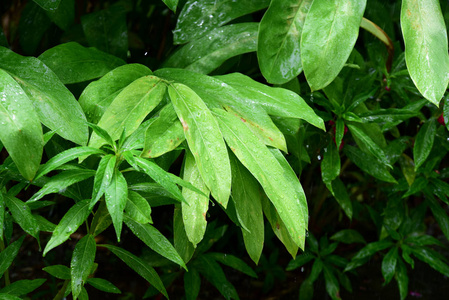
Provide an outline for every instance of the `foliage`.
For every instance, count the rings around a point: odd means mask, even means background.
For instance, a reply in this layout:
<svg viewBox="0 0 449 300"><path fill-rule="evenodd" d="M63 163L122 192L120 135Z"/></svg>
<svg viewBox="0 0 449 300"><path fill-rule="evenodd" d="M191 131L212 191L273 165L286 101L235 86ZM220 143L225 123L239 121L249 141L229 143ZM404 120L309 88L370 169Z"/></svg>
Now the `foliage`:
<svg viewBox="0 0 449 300"><path fill-rule="evenodd" d="M253 278L264 275L263 292L267 293L294 270L306 271L294 288L300 299L313 299L315 283L324 279L326 290L332 299L341 299L341 293L351 292L357 273L372 257L381 257L380 269L386 285L395 278L401 300L407 297L410 270L418 259L445 276L449 276L448 258L443 254L449 238L448 196L449 97L445 95L449 79L447 28L449 6L445 1L315 0L85 1L64 0L52 1L2 2L5 13L0 39L0 238L0 298L11 299L42 293L60 300L72 293L73 299L87 299L94 288L102 292L121 294L120 289L108 280L97 276L105 253L111 253L149 283L145 298L159 294L169 298L169 286L183 284L184 299L196 299L200 294L203 277L227 299L239 299L239 290L233 284L226 266ZM43 278L10 281L21 248L37 243L52 283ZM287 251L292 257L284 272L279 252ZM58 250L68 254L67 259L55 259ZM138 250L127 245L135 236ZM441 237L429 230L434 222Z"/></svg>

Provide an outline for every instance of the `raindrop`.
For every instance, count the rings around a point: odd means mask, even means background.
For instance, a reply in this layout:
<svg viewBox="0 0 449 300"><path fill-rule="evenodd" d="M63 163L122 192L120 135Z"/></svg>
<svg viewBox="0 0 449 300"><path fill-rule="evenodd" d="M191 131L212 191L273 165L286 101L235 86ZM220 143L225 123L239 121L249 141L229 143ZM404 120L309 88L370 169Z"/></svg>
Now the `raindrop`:
<svg viewBox="0 0 449 300"><path fill-rule="evenodd" d="M301 272L304 272L304 267L301 267Z"/></svg>
<svg viewBox="0 0 449 300"><path fill-rule="evenodd" d="M321 161L322 158L321 155L318 155L317 157L318 161Z"/></svg>

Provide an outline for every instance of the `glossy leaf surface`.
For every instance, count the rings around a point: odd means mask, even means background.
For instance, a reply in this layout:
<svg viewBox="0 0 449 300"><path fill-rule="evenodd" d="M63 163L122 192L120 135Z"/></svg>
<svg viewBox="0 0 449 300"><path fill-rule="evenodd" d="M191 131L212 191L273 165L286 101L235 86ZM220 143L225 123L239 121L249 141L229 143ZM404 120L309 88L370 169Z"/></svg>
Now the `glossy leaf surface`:
<svg viewBox="0 0 449 300"><path fill-rule="evenodd" d="M87 281L87 283L99 290L104 291L109 293L120 294L121 292L117 287L110 282L104 279L100 278L88 278Z"/></svg>
<svg viewBox="0 0 449 300"><path fill-rule="evenodd" d="M447 31L441 10L439 1L435 0L427 0L423 1L415 0L403 0L401 10L401 27L405 44L405 58L410 76L418 89L424 97L433 103L438 106L441 99L446 90L449 79L449 63ZM431 15L431 20L427 17Z"/></svg>
<svg viewBox="0 0 449 300"><path fill-rule="evenodd" d="M72 294L75 300L80 294L83 286L87 280L94 262L96 250L96 245L94 237L89 234L83 237L76 245L72 255L70 270L71 268L71 282Z"/></svg>
<svg viewBox="0 0 449 300"><path fill-rule="evenodd" d="M97 170L95 174L94 183L92 194L92 198L90 206L91 209L104 193L106 189L109 185L112 179L116 163L116 156L109 154L111 155L106 155L102 157L98 166Z"/></svg>
<svg viewBox="0 0 449 300"><path fill-rule="evenodd" d="M431 151L433 146L435 137L436 129L436 124L435 120L431 119L424 124L420 129L416 137L416 138L413 150L413 154L415 165L415 171L425 162Z"/></svg>
<svg viewBox="0 0 449 300"><path fill-rule="evenodd" d="M110 183L105 189L105 200L107 208L111 216L117 237L117 240L120 241L120 236L122 227L124 210L128 199L128 188L127 183L124 177L121 172L116 169L115 170Z"/></svg>
<svg viewBox="0 0 449 300"><path fill-rule="evenodd" d="M0 274L4 275L3 274L10 266L17 255L24 239L24 236L12 243L1 252L0 253Z"/></svg>
<svg viewBox="0 0 449 300"><path fill-rule="evenodd" d="M9 294L9 295L18 296L22 296L32 292L43 284L46 280L47 279L37 279L31 280L23 279L11 283L10 285L3 287L5 288L0 289L0 293Z"/></svg>
<svg viewBox="0 0 449 300"><path fill-rule="evenodd" d="M23 230L35 238L39 240L39 226L35 218L32 216L31 211L27 204L23 202L17 198L6 194L3 195L5 202L6 206L8 207L14 219L20 226Z"/></svg>
<svg viewBox="0 0 449 300"><path fill-rule="evenodd" d="M358 36L359 28L362 19L366 4L366 0L349 1L341 0L314 0L307 15L303 28L300 47L303 70L310 87L312 91L321 89L325 87L334 80L341 70L346 62L354 46Z"/></svg>
<svg viewBox="0 0 449 300"><path fill-rule="evenodd" d="M125 211L128 216L135 221L142 224L148 223L152 223L151 214L151 208L146 199L136 192L129 190L128 193L128 200L126 204Z"/></svg>
<svg viewBox="0 0 449 300"><path fill-rule="evenodd" d="M62 265L51 265L53 266L48 266L41 269L53 276L59 279L68 280L70 280L71 277L70 270L71 269L66 266Z"/></svg>
<svg viewBox="0 0 449 300"><path fill-rule="evenodd" d="M50 11L54 11L58 8L61 1L62 0L49 0L51 1L45 0L32 0L45 10Z"/></svg>
<svg viewBox="0 0 449 300"><path fill-rule="evenodd" d="M260 23L258 40L259 40L257 52L260 70L269 83L282 84L287 82L301 73L302 67L300 49L300 43L303 25L308 11L313 1L311 0L272 0Z"/></svg>

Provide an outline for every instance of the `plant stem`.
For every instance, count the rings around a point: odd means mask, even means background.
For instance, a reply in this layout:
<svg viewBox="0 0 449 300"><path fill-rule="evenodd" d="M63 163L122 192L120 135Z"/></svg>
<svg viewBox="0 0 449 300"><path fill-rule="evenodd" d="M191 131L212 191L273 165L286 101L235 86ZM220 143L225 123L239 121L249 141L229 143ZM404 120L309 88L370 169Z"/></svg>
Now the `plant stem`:
<svg viewBox="0 0 449 300"><path fill-rule="evenodd" d="M64 297L65 292L70 281L71 280L65 280L63 285L60 290L59 290L57 295L52 299L54 300L62 300Z"/></svg>

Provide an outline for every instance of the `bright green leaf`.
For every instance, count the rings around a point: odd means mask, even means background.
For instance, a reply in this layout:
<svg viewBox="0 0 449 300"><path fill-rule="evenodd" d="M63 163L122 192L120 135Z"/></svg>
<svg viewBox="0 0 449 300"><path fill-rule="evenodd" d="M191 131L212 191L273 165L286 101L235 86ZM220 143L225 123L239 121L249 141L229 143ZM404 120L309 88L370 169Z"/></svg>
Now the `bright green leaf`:
<svg viewBox="0 0 449 300"><path fill-rule="evenodd" d="M46 280L47 279L37 279L31 280L23 279L11 283L11 284L1 289L0 288L0 293L8 294L16 296L22 296L32 292L43 284Z"/></svg>
<svg viewBox="0 0 449 300"><path fill-rule="evenodd" d="M122 227L124 210L128 199L128 188L127 183L124 177L121 172L117 169L115 169L112 179L110 183L105 189L105 200L107 208L111 216L112 220L116 233L118 242L120 240L120 236Z"/></svg>
<svg viewBox="0 0 449 300"><path fill-rule="evenodd" d="M90 208L92 208L104 193L107 188L111 182L115 168L116 162L116 156L109 154L111 155L106 155L102 157L98 166L94 179L94 183L91 201Z"/></svg>
<svg viewBox="0 0 449 300"><path fill-rule="evenodd" d="M148 223L152 223L151 212L151 208L146 199L136 192L129 190L128 193L128 200L126 204L125 211L127 216L128 216L135 221L142 224Z"/></svg>
<svg viewBox="0 0 449 300"><path fill-rule="evenodd" d="M86 282L89 275L94 262L96 250L96 243L93 235L88 234L83 237L76 245L74 250L73 250L70 269L71 269L71 286L73 298L76 299L80 295L82 288Z"/></svg>

